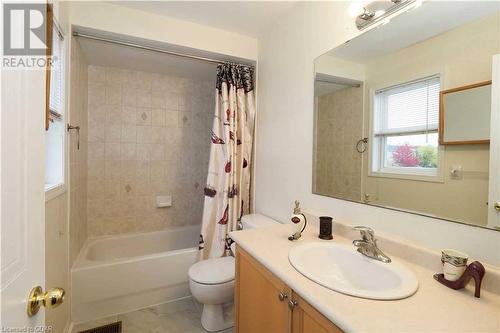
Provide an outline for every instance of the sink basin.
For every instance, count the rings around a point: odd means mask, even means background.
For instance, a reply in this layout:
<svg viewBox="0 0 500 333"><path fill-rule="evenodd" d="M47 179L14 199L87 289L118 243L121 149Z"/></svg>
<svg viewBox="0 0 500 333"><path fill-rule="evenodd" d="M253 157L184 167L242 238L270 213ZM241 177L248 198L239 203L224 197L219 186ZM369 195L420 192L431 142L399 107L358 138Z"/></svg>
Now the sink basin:
<svg viewBox="0 0 500 333"><path fill-rule="evenodd" d="M418 288L418 281L411 271L396 262L384 263L367 257L357 252L354 247L335 243L309 243L293 247L289 253L289 260L293 267L302 274L313 281L327 288L344 294L364 298L380 300L392 300L406 298L415 293Z"/></svg>

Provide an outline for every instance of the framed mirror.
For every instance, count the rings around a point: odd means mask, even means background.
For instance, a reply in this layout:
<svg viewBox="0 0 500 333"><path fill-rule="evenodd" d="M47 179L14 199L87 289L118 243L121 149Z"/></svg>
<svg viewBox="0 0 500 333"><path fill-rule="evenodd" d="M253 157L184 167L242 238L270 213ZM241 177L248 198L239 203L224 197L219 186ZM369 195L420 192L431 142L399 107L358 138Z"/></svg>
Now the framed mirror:
<svg viewBox="0 0 500 333"><path fill-rule="evenodd" d="M487 144L490 143L491 96L491 81L478 83L446 90L440 92L440 110L439 119L440 123L439 132L439 143L443 145Z"/></svg>
<svg viewBox="0 0 500 333"><path fill-rule="evenodd" d="M491 150L500 139L490 134L491 119L500 113L492 104L500 78L492 70L495 57L500 59L500 6L498 2L467 1L463 2L424 2L418 7L412 7L383 24L328 52L315 60L314 107L315 120L312 193L492 229L500 229L500 213L493 208L500 199L489 189L500 181L500 176L489 170L500 170L500 165L492 165L500 152Z"/></svg>

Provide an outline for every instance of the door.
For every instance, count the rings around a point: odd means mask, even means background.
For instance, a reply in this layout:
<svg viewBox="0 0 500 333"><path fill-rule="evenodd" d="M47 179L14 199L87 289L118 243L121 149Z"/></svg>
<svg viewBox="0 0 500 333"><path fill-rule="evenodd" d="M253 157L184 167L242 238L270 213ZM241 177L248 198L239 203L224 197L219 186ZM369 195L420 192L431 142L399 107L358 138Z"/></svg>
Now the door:
<svg viewBox="0 0 500 333"><path fill-rule="evenodd" d="M343 333L340 329L315 309L299 296L295 293L292 293L292 296L290 306L292 313L292 333Z"/></svg>
<svg viewBox="0 0 500 333"><path fill-rule="evenodd" d="M238 248L236 258L236 289L235 293L236 323L236 333L253 333L260 332L285 333L289 332L290 326L290 312L288 306L289 295L291 295L291 290L282 282L244 251Z"/></svg>
<svg viewBox="0 0 500 333"><path fill-rule="evenodd" d="M488 215L488 227L500 229L500 145L500 54L493 56L492 76L492 86L491 84L492 94L491 120L490 141L490 159L489 182Z"/></svg>
<svg viewBox="0 0 500 333"><path fill-rule="evenodd" d="M26 307L27 299L31 289L36 286L44 286L44 253L45 245L44 222L45 197L44 188L45 123L45 70L29 70L14 69L1 71L1 113L0 117L1 177L1 281L0 296L1 300L0 323L5 332L11 327L26 327L41 326L45 323L43 310L33 317L28 317Z"/></svg>

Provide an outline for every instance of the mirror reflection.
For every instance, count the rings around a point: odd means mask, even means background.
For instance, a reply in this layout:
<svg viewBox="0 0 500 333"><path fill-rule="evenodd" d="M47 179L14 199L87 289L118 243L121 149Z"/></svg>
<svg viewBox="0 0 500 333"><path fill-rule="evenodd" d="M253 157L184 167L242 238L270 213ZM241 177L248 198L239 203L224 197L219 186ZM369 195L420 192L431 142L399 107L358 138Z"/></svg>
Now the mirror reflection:
<svg viewBox="0 0 500 333"><path fill-rule="evenodd" d="M490 132L492 113L500 111L492 108L492 89L498 86L493 69L494 57L500 53L500 11L497 3L477 2L468 12L462 12L459 22L446 22L442 18L453 12L453 4L425 2L422 6L396 17L389 23L371 30L316 59L315 63L314 104L315 122L313 184L313 193L374 205L495 229L500 226L500 215L494 206L500 199L491 189L500 182L500 172L489 172L500 169L497 158L490 158L500 153L489 148L500 139Z"/></svg>

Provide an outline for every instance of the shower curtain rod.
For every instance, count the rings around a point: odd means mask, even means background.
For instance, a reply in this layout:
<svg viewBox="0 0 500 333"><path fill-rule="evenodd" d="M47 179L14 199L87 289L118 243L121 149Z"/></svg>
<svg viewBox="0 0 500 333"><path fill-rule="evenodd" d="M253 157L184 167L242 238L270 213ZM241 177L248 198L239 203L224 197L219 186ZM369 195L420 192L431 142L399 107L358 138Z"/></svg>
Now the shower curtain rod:
<svg viewBox="0 0 500 333"><path fill-rule="evenodd" d="M314 81L318 82L334 84L348 86L348 87L352 87L359 88L361 85L358 83L348 83L347 81L341 82L336 82L332 80L321 79L317 79Z"/></svg>
<svg viewBox="0 0 500 333"><path fill-rule="evenodd" d="M224 61L203 57L196 56L192 55L169 51L163 49L146 46L134 43L128 42L107 38L91 35L74 31L73 36L85 38L119 45L129 47L145 50L161 53L174 56L186 58L217 64L221 64L225 63Z"/></svg>

